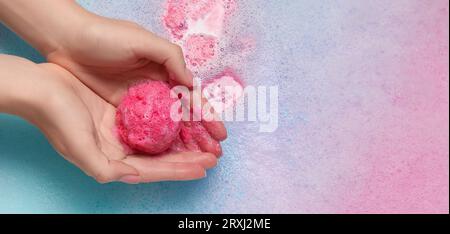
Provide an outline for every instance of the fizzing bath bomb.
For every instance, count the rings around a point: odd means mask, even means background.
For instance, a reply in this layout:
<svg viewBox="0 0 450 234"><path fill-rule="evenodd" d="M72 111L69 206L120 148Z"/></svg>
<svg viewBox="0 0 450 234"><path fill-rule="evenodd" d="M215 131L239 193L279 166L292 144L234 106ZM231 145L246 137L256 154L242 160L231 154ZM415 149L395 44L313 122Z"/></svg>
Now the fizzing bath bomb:
<svg viewBox="0 0 450 234"><path fill-rule="evenodd" d="M121 102L117 109L116 116L116 121L117 131L121 141L134 151L150 154L156 154L161 153L168 149L179 134L180 126L179 121L174 121L171 117L170 113L172 104L179 99L170 97L170 88L165 82L159 81L147 81L136 85L129 88L128 92Z"/></svg>

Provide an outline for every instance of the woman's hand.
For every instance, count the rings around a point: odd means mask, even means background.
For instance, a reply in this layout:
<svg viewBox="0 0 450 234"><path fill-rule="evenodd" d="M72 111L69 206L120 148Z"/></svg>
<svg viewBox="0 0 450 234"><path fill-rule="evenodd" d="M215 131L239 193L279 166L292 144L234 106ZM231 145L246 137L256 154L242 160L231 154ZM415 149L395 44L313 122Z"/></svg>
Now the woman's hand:
<svg viewBox="0 0 450 234"><path fill-rule="evenodd" d="M89 23L77 31L73 38L61 41L61 45L56 49L46 54L48 61L59 65L70 71L79 79L103 98L112 104L117 105L131 83L141 79L149 79L170 81L172 83L192 87L193 77L190 71L186 68L182 51L180 47L151 33L140 26L131 22L106 18L98 16L89 16Z"/></svg>
<svg viewBox="0 0 450 234"><path fill-rule="evenodd" d="M216 165L217 160L214 155L207 153L186 152L182 153L170 153L163 155L151 157L151 156L126 155L121 145L113 133L114 123L115 107L105 101L76 79L69 72L54 64L43 64L37 65L25 60L10 56L0 56L0 80L2 84L0 110L9 113L19 115L39 127L59 153L101 183L120 181L128 183L135 183L171 180L187 180L203 178L205 174L205 170Z"/></svg>
<svg viewBox="0 0 450 234"><path fill-rule="evenodd" d="M0 19L40 51L51 62L59 65L70 72L85 85L113 106L117 106L130 84L140 79L149 79L164 80L174 85L180 84L188 87L192 85L192 75L185 65L183 54L180 47L161 38L131 22L106 18L90 13L79 6L75 1L63 0L44 0L38 1L18 0L12 1L0 0ZM225 127L221 121L202 121L205 128L216 141L223 141L227 135Z"/></svg>
<svg viewBox="0 0 450 234"><path fill-rule="evenodd" d="M49 61L60 65L71 72L86 85L114 106L117 106L130 85L138 80L144 79L163 80L175 85L181 84L192 87L192 75L185 65L181 48L155 35L134 23L95 16L86 28L81 29L73 43L68 43L46 55ZM215 141L223 141L227 136L226 129L221 121L202 121L205 128L213 138L214 142L209 144L217 145ZM218 150L212 150L207 152L218 154ZM203 99L201 103L206 104L207 100ZM201 149L214 149L207 146Z"/></svg>
<svg viewBox="0 0 450 234"><path fill-rule="evenodd" d="M138 80L144 79L163 80L175 85L180 84L191 86L193 81L189 70L185 67L182 51L179 47L157 36L137 25L130 22L99 17L94 17L90 25L80 31L74 44L69 43L58 50L49 53L47 57L49 61L60 65L72 73L85 84L103 98L116 107L130 85ZM202 121L205 128L216 141L223 141L227 135L225 127L221 121ZM212 150L207 152L218 154L218 150ZM206 146L201 149L213 149ZM204 98L202 103L208 102Z"/></svg>
<svg viewBox="0 0 450 234"><path fill-rule="evenodd" d="M86 85L110 103L117 105L130 82L137 79L166 79L170 78L178 84L192 86L192 75L185 65L183 54L180 47L157 36L134 23L125 21L106 18L91 13L85 10L72 0L42 0L38 1L20 0L0 0L0 20L8 26L41 52L49 61L58 64L71 72Z"/></svg>

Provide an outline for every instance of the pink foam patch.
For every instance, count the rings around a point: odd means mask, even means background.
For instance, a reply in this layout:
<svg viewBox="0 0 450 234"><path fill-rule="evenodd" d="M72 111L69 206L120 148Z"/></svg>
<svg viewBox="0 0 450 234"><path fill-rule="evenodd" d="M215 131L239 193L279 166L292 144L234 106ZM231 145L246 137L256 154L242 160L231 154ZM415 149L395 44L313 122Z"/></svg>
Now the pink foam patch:
<svg viewBox="0 0 450 234"><path fill-rule="evenodd" d="M164 17L164 24L169 30L174 38L181 39L184 35L188 28L188 25L186 19L185 3L184 5L185 0L169 0L167 4L167 11Z"/></svg>
<svg viewBox="0 0 450 234"><path fill-rule="evenodd" d="M186 3L188 15L192 20L198 20L210 12L213 7L218 3L222 1L218 0L186 0Z"/></svg>
<svg viewBox="0 0 450 234"><path fill-rule="evenodd" d="M217 45L217 41L216 37L205 35L199 34L201 35L192 35L187 38L185 45L185 49L186 59L188 63L192 66L199 66L203 65L214 57L216 53L215 52Z"/></svg>
<svg viewBox="0 0 450 234"><path fill-rule="evenodd" d="M201 33L211 35L221 31L223 28L223 24L232 14L236 8L236 4L235 0L168 0L166 4L166 11L163 18L164 24L167 28L173 38L177 40L180 40L189 35ZM199 23L206 27L199 31L196 27Z"/></svg>

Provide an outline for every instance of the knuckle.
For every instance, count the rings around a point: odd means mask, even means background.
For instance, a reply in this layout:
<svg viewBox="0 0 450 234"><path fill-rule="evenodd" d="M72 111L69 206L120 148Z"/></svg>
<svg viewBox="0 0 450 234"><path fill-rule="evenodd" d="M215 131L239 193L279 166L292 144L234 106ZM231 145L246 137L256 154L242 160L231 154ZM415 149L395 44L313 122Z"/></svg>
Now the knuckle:
<svg viewBox="0 0 450 234"><path fill-rule="evenodd" d="M179 45L173 44L173 52L176 56L183 57L183 51L181 47Z"/></svg>

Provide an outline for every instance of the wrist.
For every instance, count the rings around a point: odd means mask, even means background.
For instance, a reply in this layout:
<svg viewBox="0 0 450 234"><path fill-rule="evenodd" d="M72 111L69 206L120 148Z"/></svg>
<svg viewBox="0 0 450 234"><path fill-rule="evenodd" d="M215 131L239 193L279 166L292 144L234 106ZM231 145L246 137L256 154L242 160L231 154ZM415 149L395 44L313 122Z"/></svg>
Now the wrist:
<svg viewBox="0 0 450 234"><path fill-rule="evenodd" d="M45 56L54 51L59 50L65 46L76 38L76 33L88 24L93 15L79 6L74 0L42 0L38 1L20 0L0 0L0 20L37 49Z"/></svg>
<svg viewBox="0 0 450 234"><path fill-rule="evenodd" d="M71 53L72 48L81 43L83 43L80 37L83 31L91 25L96 20L97 16L85 10L81 7L75 3L74 3L67 6L64 15L67 14L69 18L68 20L60 20L63 22L59 22L56 20L51 20L58 22L53 22L52 31L54 35L49 35L45 48L39 51L47 58L52 52ZM65 18L65 15L60 17Z"/></svg>
<svg viewBox="0 0 450 234"><path fill-rule="evenodd" d="M20 116L27 119L32 116L38 111L40 105L39 104L42 100L41 89L38 87L44 84L36 77L39 73L38 67L33 63L25 59L13 56L4 55L0 55L0 112L2 112Z"/></svg>

